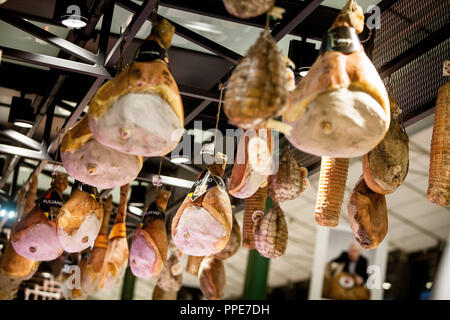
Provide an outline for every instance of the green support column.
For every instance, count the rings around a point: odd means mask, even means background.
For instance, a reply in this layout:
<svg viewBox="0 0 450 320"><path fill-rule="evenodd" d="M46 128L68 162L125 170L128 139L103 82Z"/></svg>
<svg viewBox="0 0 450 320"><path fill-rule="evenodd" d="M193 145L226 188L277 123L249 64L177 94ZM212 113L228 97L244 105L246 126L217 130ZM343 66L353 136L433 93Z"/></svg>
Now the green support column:
<svg viewBox="0 0 450 320"><path fill-rule="evenodd" d="M127 267L124 277L122 291L121 296L121 300L133 300L136 277L132 274L130 267Z"/></svg>
<svg viewBox="0 0 450 320"><path fill-rule="evenodd" d="M269 269L270 259L261 256L257 250L250 250L249 252L247 269L246 274L246 278L244 287L244 291L242 299L247 300L264 300L266 297L267 285L268 273ZM269 197L267 197L265 212L267 212L272 206L272 199Z"/></svg>

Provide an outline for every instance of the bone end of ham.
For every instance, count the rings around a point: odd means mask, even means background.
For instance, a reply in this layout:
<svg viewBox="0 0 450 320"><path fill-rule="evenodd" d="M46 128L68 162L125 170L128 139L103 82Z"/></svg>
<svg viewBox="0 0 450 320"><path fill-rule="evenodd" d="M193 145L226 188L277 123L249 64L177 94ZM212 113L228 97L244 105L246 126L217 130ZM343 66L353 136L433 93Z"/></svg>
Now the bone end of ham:
<svg viewBox="0 0 450 320"><path fill-rule="evenodd" d="M50 261L56 259L62 254L64 250L60 244L57 235L55 223L47 220L43 222L32 225L24 230L22 230L21 237L16 240L12 240L11 244L16 252L20 255L28 259L36 261Z"/></svg>
<svg viewBox="0 0 450 320"><path fill-rule="evenodd" d="M194 256L205 256L220 252L226 244L218 248L216 244L222 240L227 234L226 228L205 209L194 205L191 205L184 209L183 213L178 222L176 229L172 234L172 238L177 248L181 250L183 253Z"/></svg>
<svg viewBox="0 0 450 320"><path fill-rule="evenodd" d="M95 240L97 236L101 226L101 222L96 215L93 213L85 217L83 221L77 230L71 234L65 231L63 227L58 227L58 238L61 244L65 251L72 253L81 251L91 246Z"/></svg>
<svg viewBox="0 0 450 320"><path fill-rule="evenodd" d="M88 116L85 116L73 127L65 134L61 146L61 158L66 171L74 178L89 185L104 189L110 189L122 186L135 179L142 167L143 161L142 157L122 153L104 145L92 138L92 134L88 125Z"/></svg>
<svg viewBox="0 0 450 320"><path fill-rule="evenodd" d="M152 94L146 93L128 93L118 99L102 117L95 121L91 119L89 123L95 138L103 144L124 153L150 157L153 156L161 156L167 154L177 145L181 138L183 130L183 123L167 102L157 93ZM151 119L142 115L152 115Z"/></svg>
<svg viewBox="0 0 450 320"><path fill-rule="evenodd" d="M149 279L152 278L161 271L155 272L154 268L157 261L157 256L156 249L149 244L142 233L142 230L138 229L134 238L132 245L130 249L130 267L133 274L137 277Z"/></svg>
<svg viewBox="0 0 450 320"><path fill-rule="evenodd" d="M286 137L292 144L303 151L319 156L325 156L339 158L357 157L365 154L375 147L385 135L390 118L383 110L377 101L365 92L350 90L346 88L320 93L307 107L308 112L298 121L291 123L293 127L292 134Z"/></svg>

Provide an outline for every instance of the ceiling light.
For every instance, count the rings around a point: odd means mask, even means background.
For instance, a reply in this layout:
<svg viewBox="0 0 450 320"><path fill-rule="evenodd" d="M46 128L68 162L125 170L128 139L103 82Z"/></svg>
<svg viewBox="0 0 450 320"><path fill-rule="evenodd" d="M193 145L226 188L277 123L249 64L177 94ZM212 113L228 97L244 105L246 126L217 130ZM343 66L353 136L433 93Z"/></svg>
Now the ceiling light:
<svg viewBox="0 0 450 320"><path fill-rule="evenodd" d="M303 67L299 69L299 74L301 77L305 77L308 73L310 68L308 67Z"/></svg>
<svg viewBox="0 0 450 320"><path fill-rule="evenodd" d="M62 24L69 28L79 29L84 27L87 25L88 19L86 18L88 15L88 8L86 5L86 1L82 0L60 0L56 2L54 10L54 20L60 20Z"/></svg>
<svg viewBox="0 0 450 320"><path fill-rule="evenodd" d="M87 18L77 15L65 15L61 17L61 23L69 28L80 29L86 26L87 24Z"/></svg>
<svg viewBox="0 0 450 320"><path fill-rule="evenodd" d="M9 218L14 218L16 214L16 212L14 211L10 211L8 215Z"/></svg>
<svg viewBox="0 0 450 320"><path fill-rule="evenodd" d="M430 290L432 286L432 282L428 282L426 283L426 287L429 291Z"/></svg>
<svg viewBox="0 0 450 320"><path fill-rule="evenodd" d="M128 209L130 212L138 216L142 216L142 214L143 210L134 206L129 206Z"/></svg>
<svg viewBox="0 0 450 320"><path fill-rule="evenodd" d="M387 282L384 282L382 286L384 288L382 289L389 290L391 287L391 283Z"/></svg>
<svg viewBox="0 0 450 320"><path fill-rule="evenodd" d="M10 109L9 117L8 122L12 123L17 126L24 128L32 128L34 124L35 119L34 110L31 105L31 99L26 99L19 97L13 97Z"/></svg>
<svg viewBox="0 0 450 320"><path fill-rule="evenodd" d="M0 217L2 217L6 215L6 211L7 210L3 209L1 210L0 211Z"/></svg>
<svg viewBox="0 0 450 320"><path fill-rule="evenodd" d="M172 156L170 160L171 162L175 164L180 164L187 163L191 160L190 159L187 155L181 155L177 156Z"/></svg>
<svg viewBox="0 0 450 320"><path fill-rule="evenodd" d="M212 25L207 23L195 21L195 22L185 24L186 27L189 28L197 30L216 34L222 34L222 32Z"/></svg>

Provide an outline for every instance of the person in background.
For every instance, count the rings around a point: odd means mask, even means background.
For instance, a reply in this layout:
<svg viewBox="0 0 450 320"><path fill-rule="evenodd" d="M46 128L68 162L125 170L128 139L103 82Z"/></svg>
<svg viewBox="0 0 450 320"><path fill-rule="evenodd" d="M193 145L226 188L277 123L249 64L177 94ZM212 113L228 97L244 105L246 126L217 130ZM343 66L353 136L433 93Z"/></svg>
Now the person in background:
<svg viewBox="0 0 450 320"><path fill-rule="evenodd" d="M331 262L344 263L344 271L355 276L356 280L356 285L359 286L363 285L367 280L368 276L367 271L367 259L360 255L360 248L358 244L352 243L349 248L348 252L342 252L340 256L336 259Z"/></svg>

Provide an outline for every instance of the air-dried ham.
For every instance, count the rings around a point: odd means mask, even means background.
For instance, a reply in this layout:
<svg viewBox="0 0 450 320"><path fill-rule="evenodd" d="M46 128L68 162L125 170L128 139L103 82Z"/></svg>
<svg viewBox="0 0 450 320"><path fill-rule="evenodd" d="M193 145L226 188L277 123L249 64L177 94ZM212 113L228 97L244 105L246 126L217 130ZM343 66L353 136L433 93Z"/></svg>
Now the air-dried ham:
<svg viewBox="0 0 450 320"><path fill-rule="evenodd" d="M67 187L68 183L66 174L59 172L52 178L51 187L46 194L32 210L25 216L20 221L13 230L11 237L11 243L15 251L20 255L28 259L38 261L50 261L59 257L64 251L57 237L57 230L55 220L58 214L59 210L63 205L63 198L62 193Z"/></svg>
<svg viewBox="0 0 450 320"><path fill-rule="evenodd" d="M364 17L362 9L354 0L349 0L329 30L327 36L322 43L322 51L304 79L300 81L296 89L291 93L289 109L283 114L284 121L293 128L287 138L294 146L305 152L320 156L325 156L337 158L347 158L360 156L367 153L380 142L389 128L390 118L389 101L387 92L379 75L369 58L365 54L357 34L362 32L364 27Z"/></svg>
<svg viewBox="0 0 450 320"><path fill-rule="evenodd" d="M168 67L168 58L166 52L170 46L175 29L165 18L154 26L150 35L137 52L134 61L117 74L115 78L107 82L99 89L90 103L89 112L89 126L95 139L105 145L124 153L146 156L161 156L166 154L178 145L183 133L184 119L183 106L177 85Z"/></svg>
<svg viewBox="0 0 450 320"><path fill-rule="evenodd" d="M123 277L128 264L128 258L129 254L128 243L126 235L126 223L127 199L130 185L128 184L120 187L120 200L115 220L115 223L109 234L107 248L105 256L105 260L100 274L100 278L98 287L101 289L105 288L109 288L119 283Z"/></svg>
<svg viewBox="0 0 450 320"><path fill-rule="evenodd" d="M90 186L75 182L72 188L72 192L69 200L64 204L60 210L56 220L58 240L66 252L78 252L90 247L97 237L100 230L103 217L103 206L97 197L97 190Z"/></svg>
<svg viewBox="0 0 450 320"><path fill-rule="evenodd" d="M273 173L274 166L274 162L272 157L274 142L271 129L261 129L257 130L249 129L240 138L237 152L228 189L229 193L234 197L243 199L251 197L257 191L260 186L266 185L269 175Z"/></svg>
<svg viewBox="0 0 450 320"><path fill-rule="evenodd" d="M12 246L10 240L9 240L6 245L4 252L0 257L0 300L11 300L16 297L20 285L22 281L30 279L38 269L39 263L38 261L33 261L19 255ZM17 220L30 211L35 205L35 200L38 184L38 180L36 175L32 175L30 182L19 191L17 214Z"/></svg>
<svg viewBox="0 0 450 320"><path fill-rule="evenodd" d="M61 157L64 167L73 178L89 185L104 189L110 189L118 187L130 182L136 178L142 167L143 161L142 157L123 153L102 144L94 139L88 125L88 117L84 116L80 121L65 134L61 144Z"/></svg>
<svg viewBox="0 0 450 320"><path fill-rule="evenodd" d="M405 131L402 127L397 118L399 111L396 100L390 98L391 114L391 121L389 129L384 138L378 145L367 154L363 156L363 173L367 186L375 192L381 194L388 194L394 192L403 182L408 172L409 164L409 140Z"/></svg>
<svg viewBox="0 0 450 320"><path fill-rule="evenodd" d="M385 195L373 192L366 184L364 178L361 178L356 185L351 195L348 205L348 212L350 225L356 239L364 249L374 249L382 242L386 235L388 228L387 206L386 204Z"/></svg>
<svg viewBox="0 0 450 320"><path fill-rule="evenodd" d="M110 195L103 205L104 214L100 230L91 250L83 256L79 264L81 275L81 287L84 295L92 295L97 291L98 287L100 274L103 266L104 265L108 242L107 235L111 213L113 209L112 197Z"/></svg>
<svg viewBox="0 0 450 320"><path fill-rule="evenodd" d="M176 246L185 254L196 256L206 256L220 252L226 245L230 235L232 224L232 212L230 200L224 184L220 177L223 175L226 163L226 155L217 153L214 164L204 171L194 185L192 192L188 194L178 210L172 221L172 238Z"/></svg>
<svg viewBox="0 0 450 320"><path fill-rule="evenodd" d="M164 212L166 209L171 192L161 188L155 198L155 202L149 205L143 215L141 223L137 228L134 234L129 257L131 270L134 275L141 278L150 278L158 276L162 269L167 258L168 243Z"/></svg>

